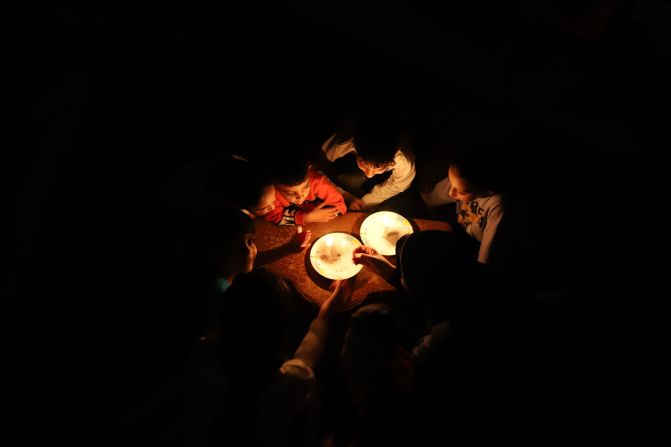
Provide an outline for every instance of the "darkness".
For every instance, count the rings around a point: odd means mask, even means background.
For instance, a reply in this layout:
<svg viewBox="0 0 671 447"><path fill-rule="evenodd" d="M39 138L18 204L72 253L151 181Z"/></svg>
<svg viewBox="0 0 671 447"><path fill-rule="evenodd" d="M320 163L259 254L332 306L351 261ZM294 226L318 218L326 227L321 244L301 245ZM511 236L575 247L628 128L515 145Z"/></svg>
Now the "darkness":
<svg viewBox="0 0 671 447"><path fill-rule="evenodd" d="M36 445L61 439L90 445L139 443L174 444L170 435L178 403L174 379L189 352L183 336L189 321L181 303L169 298L171 276L166 275L161 242L168 227L162 213L162 186L174 171L189 161L226 150L258 155L281 148L321 143L339 121L364 105L379 104L405 111L427 160L435 146L455 133L496 135L511 142L510 173L531 217L529 239L537 248L535 267L524 273L547 288L566 291L567 299L556 315L566 320L566 333L558 335L565 350L574 350L560 380L575 400L552 405L548 418L571 414L563 433L571 433L573 445L603 440L615 444L648 444L658 419L661 374L661 322L666 246L661 160L668 151L671 5L668 1L555 1L467 2L438 8L428 1L402 1L375 7L348 0L319 6L301 0L270 5L171 1L123 5L99 0L76 5L23 7L11 14L10 90L19 90L7 131L11 158L3 167L15 204L5 254L6 265L2 307L3 349L3 445ZM538 443L552 444L563 435L548 430Z"/></svg>

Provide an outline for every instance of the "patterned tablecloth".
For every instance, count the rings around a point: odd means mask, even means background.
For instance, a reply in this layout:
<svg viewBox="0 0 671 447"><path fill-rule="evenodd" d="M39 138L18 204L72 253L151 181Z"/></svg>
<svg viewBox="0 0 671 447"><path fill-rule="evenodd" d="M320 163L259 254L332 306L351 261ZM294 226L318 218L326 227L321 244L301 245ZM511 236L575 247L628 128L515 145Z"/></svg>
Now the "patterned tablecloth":
<svg viewBox="0 0 671 447"><path fill-rule="evenodd" d="M350 212L326 223L313 223L305 225L303 229L309 229L312 233L312 238L309 245L305 251L285 256L275 261L263 266L268 269L293 281L307 300L320 304L330 296L329 286L333 281L323 277L315 271L311 264L309 255L312 243L325 234L333 232L344 232L352 235L361 241L359 230L363 221L370 214L361 212ZM295 226L277 226L261 219L256 219L256 241L259 251L263 251L281 246L287 242L297 230ZM394 290L390 284L365 268L355 276L354 290L350 301L347 306L351 308L361 303L370 292ZM438 230L450 231L450 225L445 222L410 218L414 231L433 229ZM395 256L387 256L389 260L395 264Z"/></svg>

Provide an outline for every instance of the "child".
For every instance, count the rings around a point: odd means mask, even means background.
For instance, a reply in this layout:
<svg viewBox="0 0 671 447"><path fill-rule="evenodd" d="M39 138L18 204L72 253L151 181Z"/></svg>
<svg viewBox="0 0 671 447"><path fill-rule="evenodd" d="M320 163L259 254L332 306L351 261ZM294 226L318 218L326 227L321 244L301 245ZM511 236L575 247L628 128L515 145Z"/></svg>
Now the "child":
<svg viewBox="0 0 671 447"><path fill-rule="evenodd" d="M350 317L341 352L341 360L346 381L348 385L350 402L353 409L353 437L351 445L414 445L414 437L412 419L412 398L414 390L414 380L411 354L403 345L403 335L400 323L390 308L382 304L367 304L360 308Z"/></svg>
<svg viewBox="0 0 671 447"><path fill-rule="evenodd" d="M444 205L456 201L457 207L457 221L467 233L480 243L477 260L481 263L486 264L490 263L492 259L493 248L497 233L504 216L504 204L502 194L498 192L500 188L497 177L498 164L493 146L472 146L469 150L458 155L448 168L448 176L436 184L431 192L423 195L424 202L430 206Z"/></svg>
<svg viewBox="0 0 671 447"><path fill-rule="evenodd" d="M266 220L273 222L279 225L300 225L313 222L326 222L332 220L340 214L344 214L347 210L343 196L325 176L312 169L307 161L302 160L295 163L282 163L275 180L276 196L274 204L274 209L265 215Z"/></svg>
<svg viewBox="0 0 671 447"><path fill-rule="evenodd" d="M333 282L331 296L323 303L306 332L298 333L297 328L303 327L304 319L296 315L296 302L304 300L291 282L263 269L257 269L238 278L223 297L216 340L204 340L197 344L201 357L215 353L217 359L209 364L199 364L193 361L186 402L185 420L189 445L293 445L292 435L305 440L307 445L316 445L317 419L313 426L296 423L306 421L299 416L305 413L313 414L318 403L315 392L317 385L314 371L322 356L335 318L351 295L353 280L341 280Z"/></svg>
<svg viewBox="0 0 671 447"><path fill-rule="evenodd" d="M344 190L343 194L351 210L362 210L372 208L409 189L416 173L413 156L409 150L407 144L402 145L402 132L395 120L380 113L368 113L362 117L351 132L346 131L333 134L321 147L327 161L334 163L338 160L337 164L324 168Z"/></svg>
<svg viewBox="0 0 671 447"><path fill-rule="evenodd" d="M177 171L165 186L165 194L167 203L174 209L189 212L203 212L224 207L234 207L240 209L252 218L263 216L272 210L275 197L274 185L269 174L256 163L245 159L236 155L224 154L209 159L193 161Z"/></svg>
<svg viewBox="0 0 671 447"><path fill-rule="evenodd" d="M273 210L275 197L275 188L270 174L261 166L253 161L247 160L234 155L215 160L205 169L205 183L207 188L213 195L229 202L231 206L235 206L252 218L262 217Z"/></svg>
<svg viewBox="0 0 671 447"><path fill-rule="evenodd" d="M232 208L221 208L208 213L200 218L193 229L196 240L196 252L206 264L211 279L215 281L216 287L219 292L225 291L232 283L235 277L242 273L247 273L252 270L257 253L257 248L255 242L255 228L253 220L247 215L238 209Z"/></svg>

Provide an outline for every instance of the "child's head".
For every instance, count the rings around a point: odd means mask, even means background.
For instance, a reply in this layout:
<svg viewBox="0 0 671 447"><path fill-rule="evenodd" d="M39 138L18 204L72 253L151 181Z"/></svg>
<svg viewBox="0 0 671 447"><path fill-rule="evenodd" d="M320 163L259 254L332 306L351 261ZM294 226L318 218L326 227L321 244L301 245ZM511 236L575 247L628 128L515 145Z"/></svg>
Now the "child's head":
<svg viewBox="0 0 671 447"><path fill-rule="evenodd" d="M406 291L413 297L426 303L433 317L437 315L452 315L456 312L461 312L473 293L473 284L480 271L476 260L469 254L472 238L466 234L436 230L423 230L401 237L396 244L397 264L400 271L401 281Z"/></svg>
<svg viewBox="0 0 671 447"><path fill-rule="evenodd" d="M289 328L292 304L300 297L299 293L291 282L262 268L239 276L226 292L220 314L220 348L229 373L237 380L265 380L271 377L290 353L289 340Z"/></svg>
<svg viewBox="0 0 671 447"><path fill-rule="evenodd" d="M450 166L448 172L450 183L449 195L458 200L466 202L471 201L477 198L495 193L499 189L498 184L499 168L500 164L498 160L501 154L497 152L496 146L486 145L475 145L458 155Z"/></svg>
<svg viewBox="0 0 671 447"><path fill-rule="evenodd" d="M263 182L265 183L255 185L255 189L251 189L248 193L250 199L245 206L241 206L241 209L245 210L250 213L255 217L261 217L267 214L275 208L274 204L276 196L275 191L275 185Z"/></svg>
<svg viewBox="0 0 671 447"><path fill-rule="evenodd" d="M251 218L239 209L233 208L224 208L212 211L202 218L200 226L194 229L201 251L213 262L216 275L226 277L234 277L239 274L248 272L252 270L257 251L255 243L255 231L254 224Z"/></svg>
<svg viewBox="0 0 671 447"><path fill-rule="evenodd" d="M290 202L297 205L302 204L311 192L309 177L310 163L302 157L297 158L293 157L289 160L285 160L277 165L278 170L275 176L275 189Z"/></svg>
<svg viewBox="0 0 671 447"><path fill-rule="evenodd" d="M402 340L402 334L400 325L397 319L389 308L382 304L370 304L360 308L351 316L342 349L341 356L346 372L351 379L364 381L379 378L380 370L387 370L390 362Z"/></svg>
<svg viewBox="0 0 671 447"><path fill-rule="evenodd" d="M356 151L356 157L358 166L368 178L384 172L395 163L395 155L401 147L400 127L397 119L384 112L377 111L364 114L357 123L352 136L352 143Z"/></svg>
<svg viewBox="0 0 671 447"><path fill-rule="evenodd" d="M261 217L274 209L275 191L271 176L263 167L252 161L241 160L227 156L221 159L212 161L205 174L206 185L213 193L230 201L232 205L248 212L251 217Z"/></svg>

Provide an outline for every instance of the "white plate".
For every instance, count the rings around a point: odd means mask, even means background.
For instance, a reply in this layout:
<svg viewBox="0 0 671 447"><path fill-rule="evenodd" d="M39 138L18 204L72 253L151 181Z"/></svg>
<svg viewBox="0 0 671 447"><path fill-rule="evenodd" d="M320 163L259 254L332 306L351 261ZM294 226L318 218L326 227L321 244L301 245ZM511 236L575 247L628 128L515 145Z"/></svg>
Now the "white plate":
<svg viewBox="0 0 671 447"><path fill-rule="evenodd" d="M311 248L310 255L310 260L312 265L319 274L330 279L346 279L354 276L362 269L363 265L355 265L352 261L353 251L358 247L362 245L360 241L349 234L340 232L333 232L325 235L315 241Z"/></svg>
<svg viewBox="0 0 671 447"><path fill-rule="evenodd" d="M362 224L360 230L360 235L365 245L370 246L379 252L380 254L388 256L395 255L396 243L402 236L413 233L413 228L409 221L399 214L388 211L380 211L372 214L365 219Z"/></svg>

